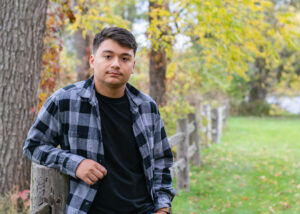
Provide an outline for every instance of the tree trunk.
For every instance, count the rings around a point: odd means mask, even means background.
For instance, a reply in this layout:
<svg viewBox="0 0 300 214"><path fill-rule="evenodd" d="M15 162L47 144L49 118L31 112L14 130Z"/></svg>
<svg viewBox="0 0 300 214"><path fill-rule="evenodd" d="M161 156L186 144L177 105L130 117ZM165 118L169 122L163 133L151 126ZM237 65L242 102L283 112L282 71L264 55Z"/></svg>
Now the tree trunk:
<svg viewBox="0 0 300 214"><path fill-rule="evenodd" d="M11 191L29 189L30 181L30 161L23 156L22 150L27 133L33 121L35 114L34 109L37 104L37 92L39 85L42 61L43 45L43 36L45 28L45 24L48 0L13 0L1 0L0 15L0 194Z"/></svg>
<svg viewBox="0 0 300 214"><path fill-rule="evenodd" d="M151 45L150 56L149 72L150 84L150 95L156 102L159 106L163 106L165 105L167 100L166 97L166 86L165 82L166 80L167 60L167 56L165 51L161 47L157 48L155 48L153 44ZM152 10L157 9L167 8L168 7L164 4L156 2L158 1L151 1L153 0L149 1L149 12L150 14ZM162 33L162 35L169 33L167 32L163 32L162 27L163 26L158 25L155 27L159 28ZM151 16L149 16L149 23L151 24L152 20L153 20ZM157 19L159 20L163 18L158 15Z"/></svg>
<svg viewBox="0 0 300 214"><path fill-rule="evenodd" d="M74 44L76 52L76 59L77 57L76 64L77 80L79 81L88 79L90 75L90 67L89 63L90 49L89 35L86 35L86 38L83 38L81 29L80 29L76 31L74 35Z"/></svg>
<svg viewBox="0 0 300 214"><path fill-rule="evenodd" d="M152 49L150 52L150 63L149 67L150 83L150 96L156 101L159 106L162 106L166 104L166 88L165 81L166 77L167 61L166 53L163 51L156 51Z"/></svg>
<svg viewBox="0 0 300 214"><path fill-rule="evenodd" d="M270 70L266 68L266 62L264 58L256 58L255 64L258 71L255 75L252 81L251 80L250 91L249 102L264 102L266 98L268 90L270 86L271 85L267 82L269 81Z"/></svg>

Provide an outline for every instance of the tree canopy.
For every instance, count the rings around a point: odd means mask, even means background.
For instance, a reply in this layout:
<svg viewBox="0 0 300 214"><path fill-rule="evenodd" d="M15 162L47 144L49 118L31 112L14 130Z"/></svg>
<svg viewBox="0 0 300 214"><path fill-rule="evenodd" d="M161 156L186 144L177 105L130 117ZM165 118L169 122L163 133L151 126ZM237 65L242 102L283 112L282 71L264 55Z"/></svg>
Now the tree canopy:
<svg viewBox="0 0 300 214"><path fill-rule="evenodd" d="M67 58L66 52L72 52L68 42L68 36L80 28L84 37L98 32L105 26L118 26L130 29L140 38L144 38L146 42L142 43L137 56L138 63L143 63L137 66L136 72L131 81L141 86L147 93L150 87L144 85L155 84L149 80L149 72L154 61L148 61L151 51L160 51L166 54L165 68L166 72L162 77L165 84L166 108L172 108L176 106L177 111L191 109L189 99L183 99L195 94L202 96L201 100L220 94L242 100L250 95L250 100L259 99L263 100L268 92L282 93L299 89L299 75L300 66L298 61L300 49L300 22L299 3L295 1L265 0L207 0L203 1L195 0L185 0L181 1L169 0L155 0L115 1L93 0L78 0L73 2L66 0L52 0L49 5L56 9L60 8L67 18L56 32L60 32L60 38L66 39L62 54ZM135 27L143 28L144 35L134 31ZM178 49L173 48L184 39L185 43ZM54 24L48 21L48 29L52 28Z"/></svg>

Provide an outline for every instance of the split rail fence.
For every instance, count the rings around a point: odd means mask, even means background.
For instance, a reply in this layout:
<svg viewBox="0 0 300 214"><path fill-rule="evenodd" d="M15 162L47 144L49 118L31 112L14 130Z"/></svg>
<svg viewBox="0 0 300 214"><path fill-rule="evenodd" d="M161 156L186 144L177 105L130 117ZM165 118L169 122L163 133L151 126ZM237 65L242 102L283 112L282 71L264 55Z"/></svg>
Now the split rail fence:
<svg viewBox="0 0 300 214"><path fill-rule="evenodd" d="M225 107L223 106L211 109L210 105L201 105L198 114L190 113L187 118L179 119L176 126L176 133L168 138L172 148L176 146L176 160L170 170L173 178L176 178L176 188L178 192L183 189L188 192L190 188L189 167L189 162L196 166L201 166L201 159L200 152L201 148L211 146L211 143L220 143L220 139L222 135L222 129L224 121L226 120ZM33 163L31 173L30 206L31 214L65 214L65 206L69 189L69 178L55 169L50 168Z"/></svg>

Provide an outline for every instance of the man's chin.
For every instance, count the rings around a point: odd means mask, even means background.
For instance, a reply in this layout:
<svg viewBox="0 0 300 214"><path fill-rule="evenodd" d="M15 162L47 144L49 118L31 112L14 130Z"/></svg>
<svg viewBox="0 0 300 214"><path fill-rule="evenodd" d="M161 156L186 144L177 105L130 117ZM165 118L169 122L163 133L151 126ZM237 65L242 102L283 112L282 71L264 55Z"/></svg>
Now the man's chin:
<svg viewBox="0 0 300 214"><path fill-rule="evenodd" d="M125 87L126 83L120 82L110 82L106 84L107 86L113 89L117 89L120 88Z"/></svg>

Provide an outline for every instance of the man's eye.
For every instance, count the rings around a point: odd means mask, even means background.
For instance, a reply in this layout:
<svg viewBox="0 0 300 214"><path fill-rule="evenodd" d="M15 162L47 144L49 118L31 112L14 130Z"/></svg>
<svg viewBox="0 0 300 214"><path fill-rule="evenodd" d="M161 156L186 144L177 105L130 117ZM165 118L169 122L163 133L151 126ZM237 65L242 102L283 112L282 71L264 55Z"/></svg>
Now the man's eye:
<svg viewBox="0 0 300 214"><path fill-rule="evenodd" d="M104 58L109 59L112 57L109 55L104 55Z"/></svg>
<svg viewBox="0 0 300 214"><path fill-rule="evenodd" d="M126 57L123 57L122 60L123 61L127 61L130 60Z"/></svg>

